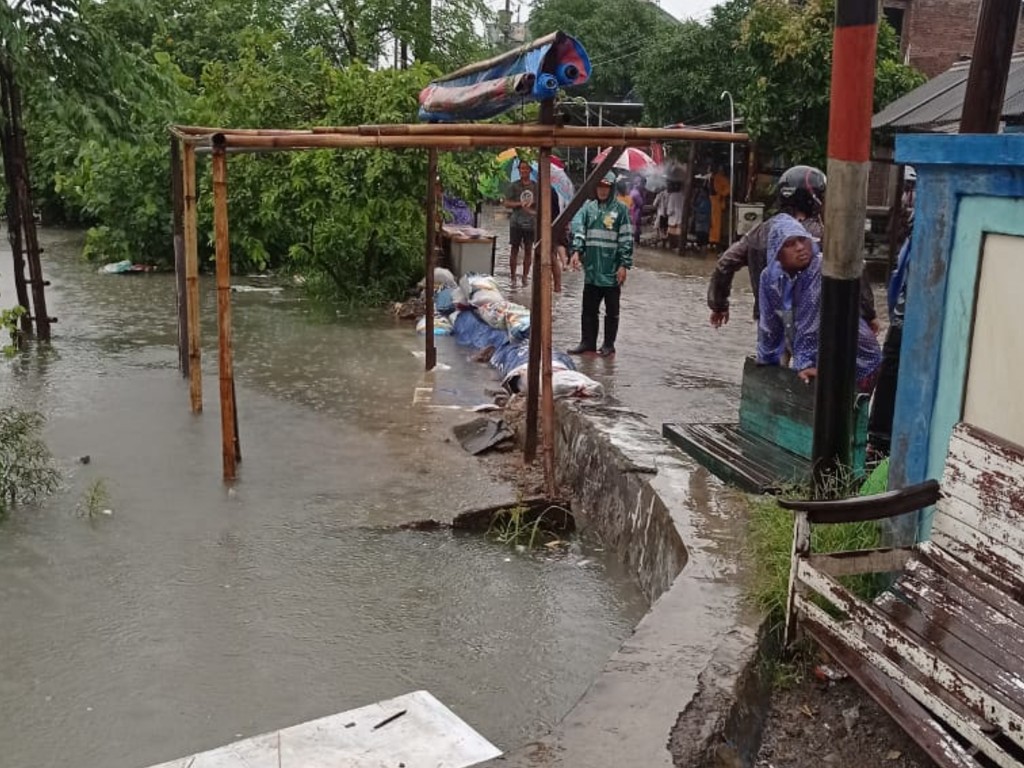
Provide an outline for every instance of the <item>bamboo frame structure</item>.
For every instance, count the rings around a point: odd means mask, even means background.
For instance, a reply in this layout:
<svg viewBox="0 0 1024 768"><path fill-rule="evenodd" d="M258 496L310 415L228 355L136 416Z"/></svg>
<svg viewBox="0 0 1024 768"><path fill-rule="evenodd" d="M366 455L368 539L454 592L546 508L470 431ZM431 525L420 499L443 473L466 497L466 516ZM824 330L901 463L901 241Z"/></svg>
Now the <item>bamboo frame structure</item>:
<svg viewBox="0 0 1024 768"><path fill-rule="evenodd" d="M425 332L425 370L430 371L436 367L437 350L434 334L434 304L433 299L435 288L434 269L437 234L436 230L438 201L437 190L437 177L438 157L436 149L431 148L428 152L428 161L426 207L426 244L425 267Z"/></svg>
<svg viewBox="0 0 1024 768"><path fill-rule="evenodd" d="M184 194L183 185L183 173L180 142L172 137L170 141L171 176L171 191L173 222L173 247L175 270L175 277L179 363L179 368L185 378L189 378L188 337L188 329L184 241L183 201Z"/></svg>
<svg viewBox="0 0 1024 768"><path fill-rule="evenodd" d="M545 487L548 498L555 498L557 494L557 484L555 470L554 439L555 419L552 374L553 275L552 264L551 151L551 147L542 147L539 156L538 188L540 200L538 223L540 242L540 270L534 274L535 283L540 283L540 349L541 359L543 440L542 444Z"/></svg>
<svg viewBox="0 0 1024 768"><path fill-rule="evenodd" d="M186 144L182 146L183 202L183 238L186 288L187 351L189 370L190 407L193 414L201 414L203 405L202 390L200 327L200 312L198 270L198 232L196 186L196 163L195 148Z"/></svg>
<svg viewBox="0 0 1024 768"><path fill-rule="evenodd" d="M171 132L185 143L208 148L221 140L227 150L248 150L252 151L348 148L376 148L465 149L477 147L506 147L510 145L541 147L643 146L655 141L675 142L690 141L740 143L748 141L747 134L676 128L603 127L498 124L451 124L370 125L346 127L326 127L303 130L243 129L220 129L196 126L174 126Z"/></svg>
<svg viewBox="0 0 1024 768"><path fill-rule="evenodd" d="M239 449L233 368L233 361L230 286L231 275L228 221L226 156L222 147L214 147L212 167L214 228L216 268L219 359L220 404L222 433L223 476L226 481L233 481L236 477Z"/></svg>
<svg viewBox="0 0 1024 768"><path fill-rule="evenodd" d="M213 154L214 226L216 259L223 472L225 481L234 481L241 458L233 368L227 192L227 154L235 153L357 148L428 149L427 230L425 261L427 296L432 296L436 235L436 185L437 152L513 146L540 147L540 190L550 188L550 154L554 147L610 147L609 156L597 167L555 222L551 221L550 194L540 195L540 246L534 250L534 295L537 320L531 332L525 460L530 463L536 456L538 421L542 421L544 469L547 493L552 497L556 494L554 439L556 429L552 383L552 226L561 231L596 185L596 181L612 167L625 147L649 145L652 141L746 143L747 134L671 128L553 126L553 103L542 104L543 123L532 125L494 124L415 124L321 127L299 130L275 129L233 129L180 125L169 127L175 143L181 144L182 220L187 318L188 365L191 411L198 414L202 409L198 274L198 237L196 203L196 155ZM426 370L436 367L432 304L427 300Z"/></svg>

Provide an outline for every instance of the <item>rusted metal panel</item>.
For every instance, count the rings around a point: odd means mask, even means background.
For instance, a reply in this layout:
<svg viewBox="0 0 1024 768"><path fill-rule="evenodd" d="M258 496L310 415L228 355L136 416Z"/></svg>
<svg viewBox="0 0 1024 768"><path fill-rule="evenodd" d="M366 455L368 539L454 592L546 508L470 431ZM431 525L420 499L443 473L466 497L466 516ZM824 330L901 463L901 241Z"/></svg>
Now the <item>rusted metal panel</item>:
<svg viewBox="0 0 1024 768"><path fill-rule="evenodd" d="M977 598L970 590L965 589L943 572L937 572L921 561L915 561L908 564L907 575L894 586L896 590L906 595L917 596L942 609L943 615L954 621L962 622L966 629L971 630L995 645L999 649L992 661L1010 666L1013 659L1003 659L1007 655L1018 658L1021 675L1021 697L1024 701L1024 623ZM961 629L958 625L951 629Z"/></svg>
<svg viewBox="0 0 1024 768"><path fill-rule="evenodd" d="M918 559L943 573L945 577L971 593L983 603L996 609L1019 624L1024 626L1024 606L1021 602L1010 599L1007 594L989 583L976 577L978 573L929 542L925 542L918 546Z"/></svg>
<svg viewBox="0 0 1024 768"><path fill-rule="evenodd" d="M1018 761L993 742L975 717L964 714L901 669L899 665L872 647L861 637L859 628L853 622L833 620L825 611L808 599L797 596L797 607L805 618L803 623L815 632L827 631L893 680L897 684L959 733L1001 768L1019 768ZM950 754L950 761L955 760L955 755Z"/></svg>
<svg viewBox="0 0 1024 768"><path fill-rule="evenodd" d="M914 740L936 764L944 768L980 768L979 764L956 739L939 724L926 709L891 678L879 670L837 638L826 628L808 619L806 626L809 633L882 707Z"/></svg>
<svg viewBox="0 0 1024 768"><path fill-rule="evenodd" d="M956 695L966 706L1002 731L1017 745L1024 748L1024 718L989 691L981 688L948 661L930 650L923 647L902 628L894 624L876 610L861 602L830 577L815 570L800 559L797 566L797 579L825 597L846 613L860 626L876 635L887 647L907 660L937 683ZM928 696L922 703L931 706L935 696Z"/></svg>
<svg viewBox="0 0 1024 768"><path fill-rule="evenodd" d="M953 523L943 530L933 530L932 543L960 561L980 571L1004 590L1009 597L1019 602L1024 602L1024 577L1019 560L1015 557L1013 552L998 542L968 527Z"/></svg>
<svg viewBox="0 0 1024 768"><path fill-rule="evenodd" d="M1020 668L1020 662L1000 653L1000 648L969 625L962 617L955 616L943 607L911 592L902 592L902 582L899 587L901 594L887 594L875 604L878 610L889 618L893 624L903 630L922 647L944 659L963 676L988 691L1008 708L1019 715L1023 715L1020 697L1021 687L1024 683L1021 676L1007 669L1010 664Z"/></svg>

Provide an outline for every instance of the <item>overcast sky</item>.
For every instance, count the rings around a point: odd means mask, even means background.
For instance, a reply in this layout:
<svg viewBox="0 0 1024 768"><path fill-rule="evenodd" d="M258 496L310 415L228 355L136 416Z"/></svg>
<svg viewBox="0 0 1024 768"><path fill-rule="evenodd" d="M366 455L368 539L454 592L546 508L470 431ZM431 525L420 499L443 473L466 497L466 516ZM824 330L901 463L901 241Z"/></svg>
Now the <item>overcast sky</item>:
<svg viewBox="0 0 1024 768"><path fill-rule="evenodd" d="M718 3L714 0L654 0L657 4L676 17L684 20L689 18L704 19L711 8ZM520 20L525 22L529 17L530 0L512 0L513 17L518 6L520 13ZM504 7L504 0L488 0L488 5L492 8L496 9ZM593 0L599 3L601 0Z"/></svg>

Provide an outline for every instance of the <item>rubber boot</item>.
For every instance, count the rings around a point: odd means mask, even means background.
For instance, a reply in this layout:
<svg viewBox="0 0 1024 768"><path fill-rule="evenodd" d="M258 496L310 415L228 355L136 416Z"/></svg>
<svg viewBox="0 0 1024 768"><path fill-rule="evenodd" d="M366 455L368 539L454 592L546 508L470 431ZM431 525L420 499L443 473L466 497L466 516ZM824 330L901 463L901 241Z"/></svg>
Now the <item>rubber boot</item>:
<svg viewBox="0 0 1024 768"><path fill-rule="evenodd" d="M576 346L569 349L567 353L577 355L595 351L596 349L599 321L599 317L583 315L581 322L581 341Z"/></svg>
<svg viewBox="0 0 1024 768"><path fill-rule="evenodd" d="M612 317L606 316L604 323L604 342L601 348L598 352L599 356L606 357L615 354L615 343L617 336L619 321L619 317Z"/></svg>

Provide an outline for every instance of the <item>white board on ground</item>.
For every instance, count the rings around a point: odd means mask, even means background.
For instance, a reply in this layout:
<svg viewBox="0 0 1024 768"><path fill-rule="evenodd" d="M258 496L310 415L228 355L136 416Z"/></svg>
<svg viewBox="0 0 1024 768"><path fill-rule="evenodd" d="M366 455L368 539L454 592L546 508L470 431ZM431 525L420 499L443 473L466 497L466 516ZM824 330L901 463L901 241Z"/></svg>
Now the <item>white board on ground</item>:
<svg viewBox="0 0 1024 768"><path fill-rule="evenodd" d="M168 762L151 768L401 768L466 768L498 756L502 753L427 691L417 691L389 700L260 735L205 752Z"/></svg>

